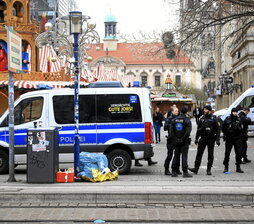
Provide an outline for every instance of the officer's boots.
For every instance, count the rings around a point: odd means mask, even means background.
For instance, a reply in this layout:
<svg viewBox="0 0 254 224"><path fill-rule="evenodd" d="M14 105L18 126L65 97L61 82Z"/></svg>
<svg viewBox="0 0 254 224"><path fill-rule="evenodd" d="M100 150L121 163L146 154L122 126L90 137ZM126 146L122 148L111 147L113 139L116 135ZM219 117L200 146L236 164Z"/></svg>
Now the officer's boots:
<svg viewBox="0 0 254 224"><path fill-rule="evenodd" d="M207 175L212 175L211 171L211 167L207 167Z"/></svg>
<svg viewBox="0 0 254 224"><path fill-rule="evenodd" d="M159 133L158 136L159 142L161 142L161 137Z"/></svg>
<svg viewBox="0 0 254 224"><path fill-rule="evenodd" d="M226 173L228 172L228 165L225 165L224 170L223 172Z"/></svg>
<svg viewBox="0 0 254 224"><path fill-rule="evenodd" d="M170 176L174 177L178 177L177 171L174 169L172 169L172 175Z"/></svg>
<svg viewBox="0 0 254 224"><path fill-rule="evenodd" d="M240 167L240 165L236 165L236 172L240 173L244 173L244 172Z"/></svg>
<svg viewBox="0 0 254 224"><path fill-rule="evenodd" d="M183 173L183 177L186 178L192 177L192 175L187 172L189 171L184 171Z"/></svg>
<svg viewBox="0 0 254 224"><path fill-rule="evenodd" d="M195 174L198 174L198 169L200 168L195 167L193 168L188 168L189 170L190 171Z"/></svg>
<svg viewBox="0 0 254 224"><path fill-rule="evenodd" d="M171 177L171 171L170 173L169 168L165 168L165 175L170 175Z"/></svg>

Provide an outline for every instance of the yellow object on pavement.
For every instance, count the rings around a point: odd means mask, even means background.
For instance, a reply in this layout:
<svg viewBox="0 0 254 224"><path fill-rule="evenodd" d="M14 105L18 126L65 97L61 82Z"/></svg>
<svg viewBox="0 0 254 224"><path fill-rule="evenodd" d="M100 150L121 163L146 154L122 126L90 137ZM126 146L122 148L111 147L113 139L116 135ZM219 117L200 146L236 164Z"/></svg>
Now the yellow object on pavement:
<svg viewBox="0 0 254 224"><path fill-rule="evenodd" d="M110 172L103 173L98 169L91 169L92 174L93 178L90 178L86 176L82 176L82 179L87 181L94 182L94 183L97 182L103 182L109 180L117 180L118 178L119 172L117 170L113 172L109 171Z"/></svg>

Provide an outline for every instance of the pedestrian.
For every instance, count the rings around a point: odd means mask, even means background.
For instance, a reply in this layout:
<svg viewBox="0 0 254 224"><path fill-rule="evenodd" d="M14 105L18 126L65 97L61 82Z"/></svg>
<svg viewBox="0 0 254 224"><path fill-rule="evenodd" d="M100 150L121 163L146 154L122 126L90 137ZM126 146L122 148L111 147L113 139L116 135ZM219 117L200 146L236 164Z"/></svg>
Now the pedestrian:
<svg viewBox="0 0 254 224"><path fill-rule="evenodd" d="M173 109L177 107L176 104L173 104L170 108L170 109L167 114L167 118L171 116Z"/></svg>
<svg viewBox="0 0 254 224"><path fill-rule="evenodd" d="M254 124L253 123L249 117L247 117L247 116L250 111L249 107L244 107L242 111L239 113L239 117L243 124L242 137L242 146L241 159L242 159L241 163L244 164L249 163L252 161L248 159L247 152L248 131L248 125Z"/></svg>
<svg viewBox="0 0 254 224"><path fill-rule="evenodd" d="M233 146L235 151L236 168L236 172L240 173L244 173L240 166L241 162L242 139L243 125L238 115L238 112L236 108L232 108L231 113L224 121L222 125L222 130L224 135L223 138L225 142L225 155L223 163L224 165L224 173L227 173L228 171L230 155Z"/></svg>
<svg viewBox="0 0 254 224"><path fill-rule="evenodd" d="M163 119L163 116L158 107L157 107L155 112L153 114L153 122L155 133L156 144L157 143L161 141L161 139L160 130L163 125L162 123Z"/></svg>
<svg viewBox="0 0 254 224"><path fill-rule="evenodd" d="M170 137L172 140L173 147L175 147L175 151L173 160L172 165L172 177L178 177L177 170L180 165L180 157L182 154L182 165L183 177L192 177L192 175L188 173L188 153L190 142L191 142L190 135L192 127L190 119L186 116L187 112L187 109L188 108L184 107L181 109L181 113L178 117L174 118L171 122L170 131Z"/></svg>
<svg viewBox="0 0 254 224"><path fill-rule="evenodd" d="M200 107L199 106L195 107L195 109L193 111L193 116L195 117L196 123L197 125L199 120L199 119L202 115L202 111Z"/></svg>
<svg viewBox="0 0 254 224"><path fill-rule="evenodd" d="M165 175L171 175L171 172L169 170L169 165L172 159L174 150L174 144L173 146L172 141L170 133L170 125L172 120L178 116L179 116L179 111L177 107L173 107L173 110L170 117L167 118L164 124L164 131L168 131L167 142L166 147L167 145L167 156L164 163L165 173ZM183 174L179 171L179 167L178 166L177 173L178 174Z"/></svg>
<svg viewBox="0 0 254 224"><path fill-rule="evenodd" d="M203 109L204 113L199 120L196 134L195 139L195 144L198 145L196 157L194 165L194 168L189 168L189 170L195 174L197 174L200 166L201 164L202 157L205 149L207 146L208 152L207 174L208 175L212 175L211 171L212 165L213 167L214 155L214 149L215 143L220 146L220 124L217 119L213 114L212 116L212 108L210 105L206 105Z"/></svg>

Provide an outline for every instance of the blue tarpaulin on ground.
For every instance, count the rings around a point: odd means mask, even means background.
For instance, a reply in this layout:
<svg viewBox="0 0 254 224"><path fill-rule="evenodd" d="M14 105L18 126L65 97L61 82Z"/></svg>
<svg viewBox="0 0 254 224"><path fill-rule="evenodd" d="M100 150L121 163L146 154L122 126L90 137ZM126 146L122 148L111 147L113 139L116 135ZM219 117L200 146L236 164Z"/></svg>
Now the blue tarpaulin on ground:
<svg viewBox="0 0 254 224"><path fill-rule="evenodd" d="M106 156L102 154L91 153L87 152L81 152L80 155L80 163L79 167L80 171L79 176L85 176L91 178L93 178L92 171L92 169L96 169L101 171L102 173L104 169L108 168L108 161Z"/></svg>

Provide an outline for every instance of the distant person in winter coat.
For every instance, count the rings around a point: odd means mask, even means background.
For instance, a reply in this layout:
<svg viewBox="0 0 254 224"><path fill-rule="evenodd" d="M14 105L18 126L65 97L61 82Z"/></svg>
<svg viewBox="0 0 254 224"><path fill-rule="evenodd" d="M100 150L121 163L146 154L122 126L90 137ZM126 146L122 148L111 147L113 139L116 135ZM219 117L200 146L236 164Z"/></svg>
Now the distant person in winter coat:
<svg viewBox="0 0 254 224"><path fill-rule="evenodd" d="M194 111L193 109L193 116L194 116L196 120L196 124L198 124L199 119L202 115L202 111L200 107L196 106L198 107L195 107Z"/></svg>
<svg viewBox="0 0 254 224"><path fill-rule="evenodd" d="M158 107L157 107L155 112L153 114L153 123L155 132L155 136L156 142L157 143L161 141L161 137L160 132L162 126L163 126L162 122L163 120L163 116Z"/></svg>

